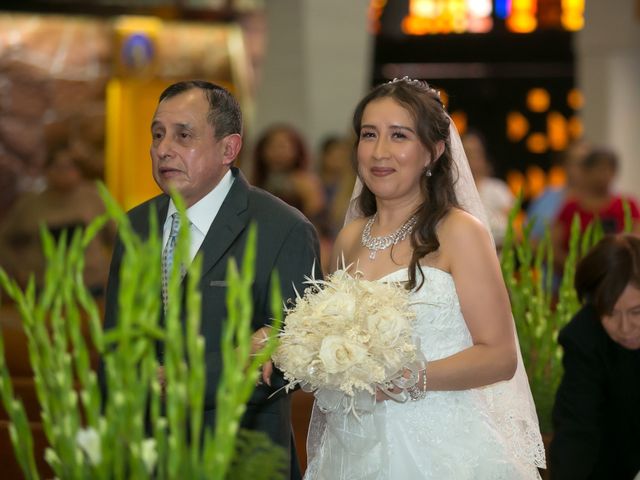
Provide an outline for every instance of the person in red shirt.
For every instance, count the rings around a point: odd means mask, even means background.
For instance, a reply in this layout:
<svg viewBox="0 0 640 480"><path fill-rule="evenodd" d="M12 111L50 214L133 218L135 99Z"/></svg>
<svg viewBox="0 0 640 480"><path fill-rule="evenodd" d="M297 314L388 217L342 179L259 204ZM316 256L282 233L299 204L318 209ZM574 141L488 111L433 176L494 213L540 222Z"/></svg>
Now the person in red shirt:
<svg viewBox="0 0 640 480"><path fill-rule="evenodd" d="M574 216L578 215L580 219L581 232L585 232L587 226L597 218L606 234L621 233L624 229L624 207L625 201L629 206L633 223L632 229L636 233L640 233L640 210L637 202L633 197L614 193L612 187L618 168L618 160L616 155L612 150L601 148L595 148L585 158L582 163L582 188L575 191L573 196L567 198L559 211L553 227L554 255L558 267L562 267L568 253L571 226Z"/></svg>

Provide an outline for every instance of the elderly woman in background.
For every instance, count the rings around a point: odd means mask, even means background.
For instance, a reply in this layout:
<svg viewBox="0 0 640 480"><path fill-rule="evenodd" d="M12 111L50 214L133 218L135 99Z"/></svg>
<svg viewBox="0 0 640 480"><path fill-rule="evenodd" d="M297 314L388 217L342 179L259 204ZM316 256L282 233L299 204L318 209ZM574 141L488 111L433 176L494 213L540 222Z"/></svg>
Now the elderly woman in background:
<svg viewBox="0 0 640 480"><path fill-rule="evenodd" d="M640 238L630 235L623 234L604 237L581 261L576 270L575 284L578 295L584 305L559 335L559 341L564 350L564 375L557 393L553 414L554 436L550 448L550 473L552 479L634 479L640 472Z"/></svg>

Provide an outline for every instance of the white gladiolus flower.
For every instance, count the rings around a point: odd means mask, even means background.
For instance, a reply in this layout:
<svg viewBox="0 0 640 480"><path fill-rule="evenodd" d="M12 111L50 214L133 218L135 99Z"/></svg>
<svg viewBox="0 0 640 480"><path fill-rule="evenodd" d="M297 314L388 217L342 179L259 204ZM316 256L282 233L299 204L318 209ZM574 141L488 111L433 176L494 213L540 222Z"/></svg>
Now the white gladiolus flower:
<svg viewBox="0 0 640 480"><path fill-rule="evenodd" d="M91 465L99 465L101 461L101 446L100 437L96 430L92 428L80 429L76 435L76 444L86 455Z"/></svg>
<svg viewBox="0 0 640 480"><path fill-rule="evenodd" d="M156 440L152 438L148 438L143 440L141 446L141 457L144 464L148 473L151 474L155 467L158 457L156 447Z"/></svg>
<svg viewBox="0 0 640 480"><path fill-rule="evenodd" d="M59 463L60 463L60 459L56 453L52 448L48 447L45 450L44 455L45 459L49 465L53 466Z"/></svg>

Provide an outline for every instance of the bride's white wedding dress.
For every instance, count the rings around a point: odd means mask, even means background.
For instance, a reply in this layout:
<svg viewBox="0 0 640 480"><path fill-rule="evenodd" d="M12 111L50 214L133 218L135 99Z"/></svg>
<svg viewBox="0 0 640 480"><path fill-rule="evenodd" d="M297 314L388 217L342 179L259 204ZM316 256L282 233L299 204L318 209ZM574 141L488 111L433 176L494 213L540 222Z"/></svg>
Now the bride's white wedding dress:
<svg viewBox="0 0 640 480"><path fill-rule="evenodd" d="M505 479L510 480L540 478L533 461L544 458L544 452L530 450L540 448L535 438L523 439L522 431L532 431L531 435L538 435L537 426L523 425L515 405L510 405L510 395L501 387L506 381L491 386L461 391L429 391L424 399L399 403L391 400L378 403L372 416L376 434L362 454L349 455L350 448L339 430L329 427L323 414L315 407L308 445L309 463L305 476L305 480L416 480L420 479L457 480ZM472 340L462 314L453 279L450 274L432 267L423 267L425 282L419 290L412 293L412 303L417 315L415 329L426 359L430 361L450 356L472 345ZM406 281L407 268L386 275L381 281Z"/></svg>

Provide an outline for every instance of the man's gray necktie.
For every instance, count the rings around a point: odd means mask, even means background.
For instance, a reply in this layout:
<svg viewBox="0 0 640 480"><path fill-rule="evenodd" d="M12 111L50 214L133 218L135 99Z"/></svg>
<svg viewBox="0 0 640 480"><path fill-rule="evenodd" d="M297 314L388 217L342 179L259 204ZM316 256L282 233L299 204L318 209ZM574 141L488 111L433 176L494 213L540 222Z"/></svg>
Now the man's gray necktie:
<svg viewBox="0 0 640 480"><path fill-rule="evenodd" d="M173 264L176 242L180 226L180 218L178 212L172 213L172 221L168 239L162 255L162 297L165 310L166 311L168 304L168 284Z"/></svg>

